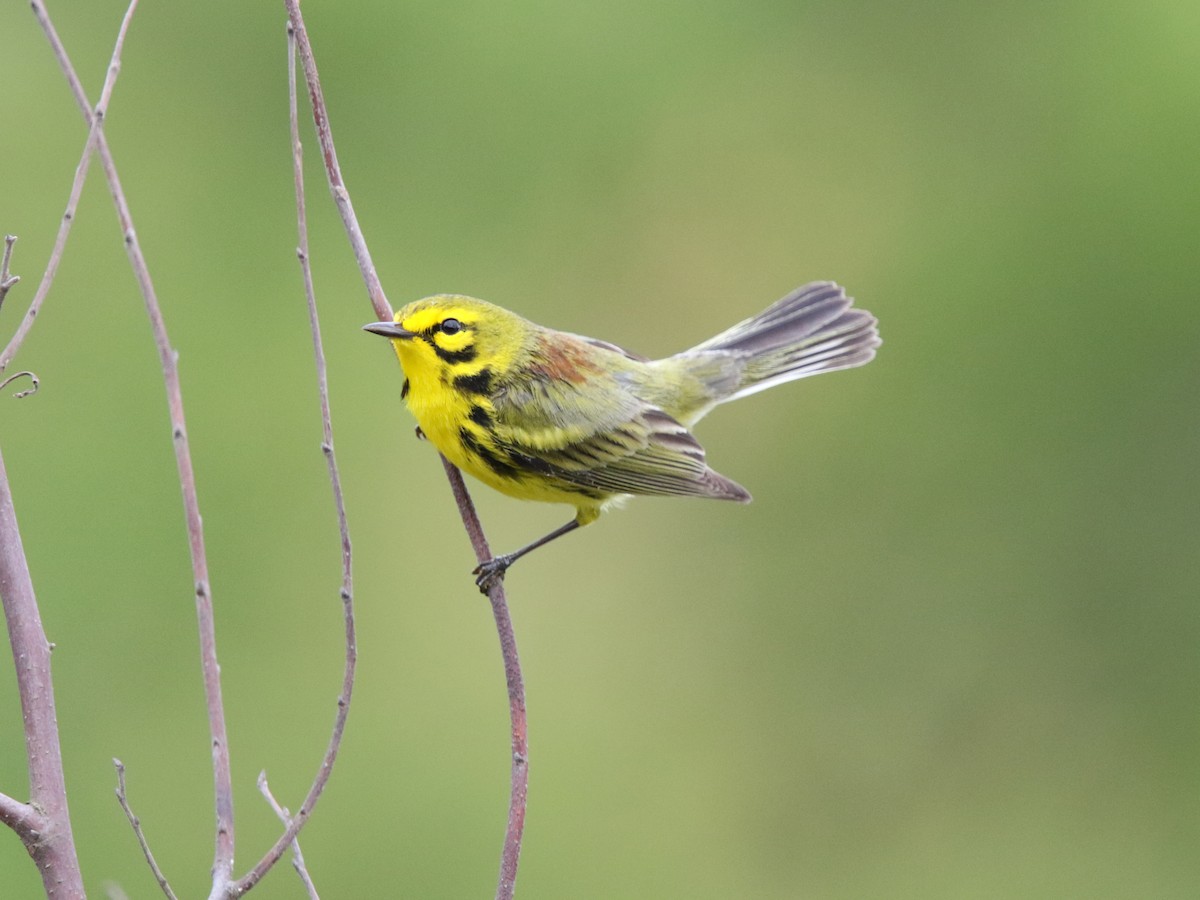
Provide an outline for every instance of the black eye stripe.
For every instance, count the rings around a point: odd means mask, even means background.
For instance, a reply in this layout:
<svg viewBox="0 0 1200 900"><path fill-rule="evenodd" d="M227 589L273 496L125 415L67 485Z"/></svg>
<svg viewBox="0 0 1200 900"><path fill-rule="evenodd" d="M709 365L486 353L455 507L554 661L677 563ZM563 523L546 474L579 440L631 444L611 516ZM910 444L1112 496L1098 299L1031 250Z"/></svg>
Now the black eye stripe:
<svg viewBox="0 0 1200 900"><path fill-rule="evenodd" d="M472 330L474 326L464 323L453 316L434 323L423 330L415 333L427 340L440 333L450 336Z"/></svg>
<svg viewBox="0 0 1200 900"><path fill-rule="evenodd" d="M449 336L469 331L472 327L451 316L439 322L435 323L425 330L418 333L419 337L428 344L442 361L452 365L470 363L477 358L478 352L473 343L469 341L462 348L455 350L449 350L438 343L437 337L439 333Z"/></svg>

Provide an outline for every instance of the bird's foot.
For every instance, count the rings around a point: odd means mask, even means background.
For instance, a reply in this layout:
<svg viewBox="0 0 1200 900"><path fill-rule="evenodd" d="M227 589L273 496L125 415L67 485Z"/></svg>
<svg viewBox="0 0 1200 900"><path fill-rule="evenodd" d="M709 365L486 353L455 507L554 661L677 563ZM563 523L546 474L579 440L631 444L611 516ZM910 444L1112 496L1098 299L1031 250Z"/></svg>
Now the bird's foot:
<svg viewBox="0 0 1200 900"><path fill-rule="evenodd" d="M495 582L503 580L506 571L513 561L512 557L504 555L487 560L476 567L473 572L476 576L476 583L482 593L487 594Z"/></svg>

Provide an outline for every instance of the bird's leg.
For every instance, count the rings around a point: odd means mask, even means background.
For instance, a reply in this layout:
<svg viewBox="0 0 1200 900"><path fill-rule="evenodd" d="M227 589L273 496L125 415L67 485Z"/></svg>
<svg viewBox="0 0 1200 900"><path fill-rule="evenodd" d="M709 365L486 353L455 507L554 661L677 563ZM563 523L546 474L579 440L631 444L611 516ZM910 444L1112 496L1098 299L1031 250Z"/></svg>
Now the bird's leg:
<svg viewBox="0 0 1200 900"><path fill-rule="evenodd" d="M493 583L498 579L502 579L507 569L519 558L559 537L580 527L579 519L573 519L567 523L535 541L511 553L495 557L482 563L473 570L473 574L477 574L476 583L482 593L486 594Z"/></svg>

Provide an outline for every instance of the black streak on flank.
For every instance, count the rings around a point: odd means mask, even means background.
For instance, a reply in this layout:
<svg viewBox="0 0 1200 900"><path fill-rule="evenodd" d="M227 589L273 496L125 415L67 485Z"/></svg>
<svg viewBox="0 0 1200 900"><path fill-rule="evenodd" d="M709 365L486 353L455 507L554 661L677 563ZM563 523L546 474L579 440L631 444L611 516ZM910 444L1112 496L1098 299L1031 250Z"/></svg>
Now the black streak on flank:
<svg viewBox="0 0 1200 900"><path fill-rule="evenodd" d="M493 377L491 369L485 367L475 374L459 376L453 379L453 387L468 394L485 395L491 393Z"/></svg>
<svg viewBox="0 0 1200 900"><path fill-rule="evenodd" d="M559 475L559 471L550 463L540 458L514 450L509 450L509 459L522 469L539 475L554 476Z"/></svg>
<svg viewBox="0 0 1200 900"><path fill-rule="evenodd" d="M466 428L460 428L459 437L464 449L469 453L483 460L485 464L497 474L507 478L515 478L519 473L518 469L504 461L493 451L481 442Z"/></svg>
<svg viewBox="0 0 1200 900"><path fill-rule="evenodd" d="M409 379L405 378L402 388L401 393L401 397L402 399L406 398L409 392L410 388L410 383Z"/></svg>
<svg viewBox="0 0 1200 900"><path fill-rule="evenodd" d="M470 420L481 426L482 428L489 429L493 423L493 419L486 409L478 405L474 405L470 408L469 415Z"/></svg>

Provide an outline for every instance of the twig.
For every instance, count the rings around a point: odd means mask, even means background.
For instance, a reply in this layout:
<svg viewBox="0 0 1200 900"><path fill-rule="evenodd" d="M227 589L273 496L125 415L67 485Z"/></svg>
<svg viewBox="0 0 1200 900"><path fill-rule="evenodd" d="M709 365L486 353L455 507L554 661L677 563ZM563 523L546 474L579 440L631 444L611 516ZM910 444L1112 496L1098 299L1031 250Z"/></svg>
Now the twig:
<svg viewBox="0 0 1200 900"><path fill-rule="evenodd" d="M93 110L89 108L81 87L77 100L82 95L82 108L89 123L89 133L75 174L66 208L63 214L47 266L29 307L8 344L0 354L0 373L6 369L27 337L54 280L75 216L78 203L93 155L103 134L102 127L121 66L120 58L127 32L139 0L131 0L121 24L98 102ZM55 51L66 72L70 63L40 0L33 0L32 7L48 36L52 34L51 43L56 45ZM5 255L5 274L12 245L9 241ZM4 296L0 292L0 303Z"/></svg>
<svg viewBox="0 0 1200 900"><path fill-rule="evenodd" d="M16 380L23 377L27 377L31 380L31 385L28 389L14 393L14 398L21 399L37 392L40 382L36 374L27 370L14 373L0 381L0 390L7 386L11 383Z"/></svg>
<svg viewBox="0 0 1200 900"><path fill-rule="evenodd" d="M19 836L30 835L31 839L36 839L37 835L45 826L44 818L30 805L0 792L0 822L15 831Z"/></svg>
<svg viewBox="0 0 1200 900"><path fill-rule="evenodd" d="M148 864L152 872L164 894L170 900L176 900L176 896L170 886L165 876L157 863L144 835L139 818L135 815L130 806L127 799L125 775L125 767L121 760L114 758L113 763L116 770L118 783L114 793L132 828Z"/></svg>
<svg viewBox="0 0 1200 900"><path fill-rule="evenodd" d="M228 746L220 684L220 672L216 652L215 629L202 526L186 428L176 355L170 343L157 298L132 220L126 199L102 127L95 128L97 149L117 212L128 256L145 303L162 366L184 506L195 585L194 591L200 639L202 668L209 722L213 765L216 825L212 896L222 896L227 889L232 871L234 844L233 797ZM89 127L95 121L81 83L41 1L31 0L33 10L44 30Z"/></svg>
<svg viewBox="0 0 1200 900"><path fill-rule="evenodd" d="M501 645L510 709L512 760L510 778L510 805L496 896L497 900L511 900L514 893L525 819L528 782L527 722L523 680L514 632L506 600L503 579L495 579L488 588L488 595ZM441 460L478 562L482 563L493 557L460 471L442 455Z"/></svg>
<svg viewBox="0 0 1200 900"><path fill-rule="evenodd" d="M512 731L512 771L509 813L496 900L510 900L513 895L525 818L528 771L524 690L519 659L502 583L497 580L489 591L502 651L509 696ZM314 121L330 187L363 277L376 317L391 320L392 312L381 287L340 171L314 57L301 12L299 0L285 0L290 22L295 33L312 106ZM482 528L458 469L442 458L466 530L480 562L490 558Z"/></svg>
<svg viewBox="0 0 1200 900"><path fill-rule="evenodd" d="M307 868L299 843L298 839L293 839L290 846L293 854L293 866L301 880L311 900L319 900L319 896ZM290 812L279 804L271 792L267 780L265 770L259 776L257 783L260 791L274 811L287 828L292 822Z"/></svg>
<svg viewBox="0 0 1200 900"><path fill-rule="evenodd" d="M297 816L285 818L285 831L272 848L246 876L231 886L230 896L238 896L256 884L277 861L291 843L299 857L299 846L294 840L311 814L330 776L339 751L350 706L356 670L356 633L353 603L352 552L342 486L335 456L327 373L308 251L308 235L304 196L304 182L296 96L295 35L289 24L288 39L289 102L299 245L297 251L304 283L317 376L323 436L321 448L326 459L340 533L342 566L342 582L340 594L343 605L345 636L345 658L342 691L338 699L334 728L319 770ZM265 787L265 774L260 777L260 790Z"/></svg>
<svg viewBox="0 0 1200 900"><path fill-rule="evenodd" d="M10 274L10 263L13 251L13 247L18 238L14 235L6 235L3 256L0 260L0 305L1 307L9 290L21 281L20 276Z"/></svg>

